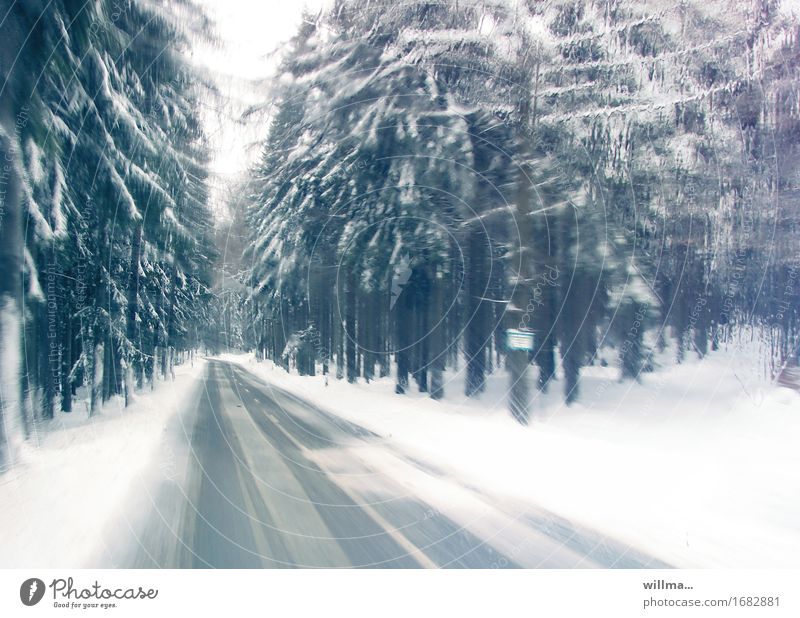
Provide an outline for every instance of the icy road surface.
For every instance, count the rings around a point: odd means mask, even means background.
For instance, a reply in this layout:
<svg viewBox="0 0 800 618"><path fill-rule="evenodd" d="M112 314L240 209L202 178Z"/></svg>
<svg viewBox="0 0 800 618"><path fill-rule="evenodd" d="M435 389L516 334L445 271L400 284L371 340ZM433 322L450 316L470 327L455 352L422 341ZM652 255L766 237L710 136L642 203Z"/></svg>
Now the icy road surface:
<svg viewBox="0 0 800 618"><path fill-rule="evenodd" d="M291 394L266 383L236 364L213 360L209 362L191 403L169 428L171 446L162 453L164 475L152 491L137 496L140 517L117 529L114 542L104 550L107 566L188 568L333 567L458 567L497 568L530 567L563 568L611 567L632 568L667 566L624 545L548 513L497 501L396 450L388 439L336 417ZM425 486L428 490L417 496L414 488ZM361 457L378 451L382 457Z"/></svg>

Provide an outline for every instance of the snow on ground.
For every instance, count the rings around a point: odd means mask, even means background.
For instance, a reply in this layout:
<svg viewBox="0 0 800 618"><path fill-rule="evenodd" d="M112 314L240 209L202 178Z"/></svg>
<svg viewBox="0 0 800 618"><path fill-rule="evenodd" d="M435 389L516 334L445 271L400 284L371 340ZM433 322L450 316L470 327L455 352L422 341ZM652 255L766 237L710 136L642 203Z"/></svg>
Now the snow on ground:
<svg viewBox="0 0 800 618"><path fill-rule="evenodd" d="M97 555L102 553L103 531L129 518L125 505L132 487L153 474L152 466L163 458L157 456L168 424L186 402L205 366L203 359L175 367L175 382L158 382L156 390L139 393L134 403L126 409L121 398L112 399L91 419L84 401L76 400L72 414L61 413L50 423L39 423L34 436L25 446L21 462L0 477L0 530L2 534L1 568L70 568L91 566Z"/></svg>
<svg viewBox="0 0 800 618"><path fill-rule="evenodd" d="M716 351L703 361L691 360L645 375L641 384L619 382L616 368L590 367L583 371L580 402L568 408L561 401L562 380L557 381L546 395L535 394L531 426L523 429L510 418L505 406L506 374L501 371L489 377L486 392L476 401L463 397L463 377L448 373L447 398L439 403L419 393L397 396L391 378L352 385L331 378L326 386L323 376L305 377L289 374L267 361L257 363L251 355L226 355L225 359L241 365L267 381L310 400L326 410L378 433L406 454L446 472L450 482L472 486L491 498L521 501L607 535L673 565L683 567L800 567L800 393L766 383L759 375L750 350ZM372 465L388 465L378 452Z"/></svg>

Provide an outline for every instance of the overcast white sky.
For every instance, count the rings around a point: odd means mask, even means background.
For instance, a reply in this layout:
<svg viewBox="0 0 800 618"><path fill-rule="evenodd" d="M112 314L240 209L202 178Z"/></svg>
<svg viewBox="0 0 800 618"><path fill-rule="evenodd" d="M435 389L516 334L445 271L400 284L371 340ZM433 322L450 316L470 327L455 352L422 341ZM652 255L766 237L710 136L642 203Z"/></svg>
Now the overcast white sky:
<svg viewBox="0 0 800 618"><path fill-rule="evenodd" d="M205 114L208 133L215 151L212 167L214 173L213 196L217 206L225 197L225 186L228 180L243 172L258 153L252 146L266 137L267 117L256 119L245 126L238 122L243 111L250 105L266 103L268 79L274 75L282 44L293 36L299 26L304 7L315 13L328 4L328 0L198 0L215 23L220 46L197 45L194 52L195 62L212 70L223 101L211 101Z"/></svg>
<svg viewBox="0 0 800 618"><path fill-rule="evenodd" d="M244 77L253 78L264 77L269 69L269 63L265 58L277 49L282 42L290 38L297 29L304 7L316 13L325 4L325 0L198 0L217 25L217 33L225 44L227 49L216 54L208 53L207 60L212 68Z"/></svg>

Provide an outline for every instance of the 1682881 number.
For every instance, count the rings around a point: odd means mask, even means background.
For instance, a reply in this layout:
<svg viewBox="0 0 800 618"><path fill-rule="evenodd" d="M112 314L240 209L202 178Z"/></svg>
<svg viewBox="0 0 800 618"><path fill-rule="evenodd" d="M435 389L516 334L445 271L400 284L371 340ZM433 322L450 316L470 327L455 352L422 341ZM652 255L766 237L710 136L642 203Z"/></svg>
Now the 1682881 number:
<svg viewBox="0 0 800 618"><path fill-rule="evenodd" d="M743 607L779 607L779 597L765 596L742 596L737 598L736 598L738 606Z"/></svg>

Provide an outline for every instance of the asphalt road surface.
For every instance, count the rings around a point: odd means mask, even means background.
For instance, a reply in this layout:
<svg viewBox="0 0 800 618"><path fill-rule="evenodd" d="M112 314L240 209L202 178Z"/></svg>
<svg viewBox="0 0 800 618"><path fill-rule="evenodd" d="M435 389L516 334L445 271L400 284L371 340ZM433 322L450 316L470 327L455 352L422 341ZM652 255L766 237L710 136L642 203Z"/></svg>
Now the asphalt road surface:
<svg viewBox="0 0 800 618"><path fill-rule="evenodd" d="M368 568L516 568L661 567L668 566L619 543L546 512L484 495L432 466L403 453L387 438L345 421L293 395L269 385L237 365L211 359L189 407L177 417L161 459L158 482L144 485L126 525L109 534L103 566L189 568L363 567Z"/></svg>

